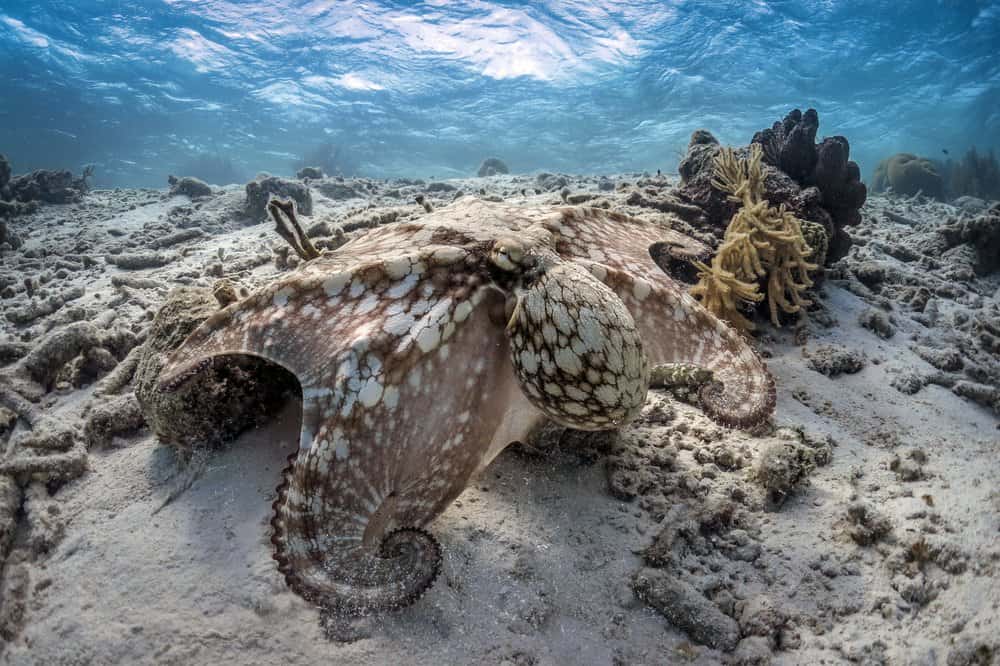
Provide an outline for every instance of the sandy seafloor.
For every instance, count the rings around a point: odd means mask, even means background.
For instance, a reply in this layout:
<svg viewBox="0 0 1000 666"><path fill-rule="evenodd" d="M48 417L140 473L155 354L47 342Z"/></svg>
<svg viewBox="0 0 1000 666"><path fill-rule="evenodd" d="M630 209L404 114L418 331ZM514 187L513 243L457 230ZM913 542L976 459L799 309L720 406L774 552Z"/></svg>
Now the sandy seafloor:
<svg viewBox="0 0 1000 666"><path fill-rule="evenodd" d="M779 391L773 425L753 434L726 430L661 391L650 391L644 416L609 445L570 435L529 449L507 449L430 528L444 548L443 572L427 595L403 611L328 631L316 609L288 590L271 557L269 519L280 472L298 437L294 400L276 421L211 454L194 476L144 428L89 448L85 473L64 483L35 484L21 512L5 572L0 620L9 639L0 649L4 664L723 664L969 664L1000 660L1000 540L1000 436L997 413L934 382L909 395L892 386L894 378L935 371L913 348L927 328L890 303L895 335L885 340L858 322L873 305L842 281L829 280L820 287L822 323L776 329L762 322L756 344L767 358ZM240 220L243 190L233 185L197 202L153 190L92 191L80 205L50 206L9 223L26 245L2 255L4 273L48 278L35 300L83 289L53 313L22 324L0 322L0 337L33 345L47 332L81 319L142 334L170 288L182 284L211 286L220 273L252 288L277 273L270 249L283 245L269 223ZM631 581L658 535L666 552L647 573L716 610L700 623L708 634L738 631L736 651L713 650L636 597ZM304 222L342 222L346 211L368 203L419 210L411 201L424 186L367 181L364 197L334 201L313 190L315 213ZM776 503L753 477L765 450L786 445L810 458L795 489ZM99 375L74 385L72 376L40 399L45 420L82 429ZM138 251L181 228L201 228L206 234L159 250L170 259L157 269L122 270L104 261L107 253ZM520 194L534 178L511 176L448 182L460 190L522 202L561 203L558 192ZM871 197L863 212L873 235L887 208L930 226L957 212L945 204ZM810 367L810 357L850 358L856 372L827 376ZM997 302L995 274L977 282L981 308ZM7 313L32 301L16 283L13 296L0 302ZM597 178L574 178L570 191L597 193ZM96 259L80 269L57 261L69 254ZM445 205L455 191L430 193L435 206ZM122 286L111 279L123 275L151 280ZM17 435L4 434L9 457ZM599 193L617 206L620 192Z"/></svg>

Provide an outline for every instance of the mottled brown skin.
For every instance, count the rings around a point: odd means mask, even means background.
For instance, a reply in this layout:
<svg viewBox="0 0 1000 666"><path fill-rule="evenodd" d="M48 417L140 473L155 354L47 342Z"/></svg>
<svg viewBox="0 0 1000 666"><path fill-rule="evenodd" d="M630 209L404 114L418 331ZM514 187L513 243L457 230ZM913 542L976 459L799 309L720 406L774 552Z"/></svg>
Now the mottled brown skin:
<svg viewBox="0 0 1000 666"><path fill-rule="evenodd" d="M703 409L725 425L750 426L768 417L774 407L774 385L762 362L739 335L706 311L661 269L652 256L700 256L708 249L669 229L596 209L508 206L465 197L414 222L381 227L305 264L295 272L211 317L185 341L160 374L164 392L178 387L204 367L205 359L234 354L259 355L295 373L303 392L301 441L280 488L273 518L275 557L289 585L305 598L336 612L357 615L411 604L434 580L441 556L436 541L421 528L440 514L508 443L526 438L547 416L564 425L584 429L612 429L634 418L642 406L652 367L680 363L704 367L713 379L700 390Z"/></svg>
<svg viewBox="0 0 1000 666"><path fill-rule="evenodd" d="M503 265L511 263L507 270L517 276L511 289L514 305L506 330L511 350L511 359L521 388L530 402L550 418L568 427L583 430L606 430L632 420L642 408L649 385L649 373L640 335L630 314L616 294L582 267L562 260L551 249L552 234L546 234L543 241L535 240L528 246L519 241L503 239L494 246L494 252L515 252L518 262L493 262Z"/></svg>

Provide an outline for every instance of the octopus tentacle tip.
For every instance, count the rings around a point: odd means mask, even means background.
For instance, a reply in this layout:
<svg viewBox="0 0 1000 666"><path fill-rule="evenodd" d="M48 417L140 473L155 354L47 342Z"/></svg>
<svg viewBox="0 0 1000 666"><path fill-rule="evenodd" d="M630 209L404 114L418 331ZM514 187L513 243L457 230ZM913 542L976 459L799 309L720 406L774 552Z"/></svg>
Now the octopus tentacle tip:
<svg viewBox="0 0 1000 666"><path fill-rule="evenodd" d="M288 532L281 512L286 505L299 455L297 451L288 457L288 464L282 473L282 479L276 489L276 497L272 505L271 529L272 557L289 588L327 613L339 616L358 617L402 609L418 601L435 582L440 572L442 557L440 544L429 532L418 527L400 527L387 532L377 545L376 551L366 555L377 564L388 563L395 568L400 580L408 579L404 584L371 587L362 580L352 580L350 575L342 576L343 580L337 580L337 566L318 559L326 555L334 557L336 553L310 553L314 565L322 572L322 579L308 582L300 569L294 564L295 556L289 551Z"/></svg>
<svg viewBox="0 0 1000 666"><path fill-rule="evenodd" d="M279 511L286 500L286 496L290 483L290 477L298 452L289 455L287 459L287 465L282 471L280 476L281 480L275 491L276 496L272 504L272 516L270 522L272 533L270 540L273 548L272 557L278 564L278 568L284 577L289 586L295 589L290 578L294 578L291 572L289 562L283 548L284 529L281 523Z"/></svg>
<svg viewBox="0 0 1000 666"><path fill-rule="evenodd" d="M776 405L776 388L773 379L768 372L768 379L759 397L757 404L749 409L739 410L729 404L723 396L726 387L720 382L714 381L703 385L698 392L698 404L707 415L719 424L732 429L753 430L769 420Z"/></svg>
<svg viewBox="0 0 1000 666"><path fill-rule="evenodd" d="M407 595L395 601L389 610L398 610L413 604L421 598L433 585L439 575L443 559L440 545L436 538L426 530L415 527L402 527L389 532L384 538L381 545L381 556L387 558L398 557L407 548L421 551L417 555L423 566L429 573L421 582L420 586L411 589Z"/></svg>
<svg viewBox="0 0 1000 666"><path fill-rule="evenodd" d="M439 542L424 530L509 443L525 440L548 417L571 427L596 430L619 428L639 415L650 384L651 368L665 364L703 367L716 382L700 386L702 408L720 424L749 428L768 418L775 403L774 381L748 343L697 303L680 282L685 260L705 254L701 243L662 226L595 208L519 207L464 197L406 224L386 224L301 264L298 269L209 319L175 350L161 372L158 386L167 395L155 405L175 407L191 395L170 396L190 379L234 355L250 355L293 374L302 395L302 425L297 452L291 455L276 491L271 522L273 557L288 586L303 598L335 614L358 616L401 608L418 600L438 578L442 560ZM212 394L221 418L233 419L235 406Z"/></svg>

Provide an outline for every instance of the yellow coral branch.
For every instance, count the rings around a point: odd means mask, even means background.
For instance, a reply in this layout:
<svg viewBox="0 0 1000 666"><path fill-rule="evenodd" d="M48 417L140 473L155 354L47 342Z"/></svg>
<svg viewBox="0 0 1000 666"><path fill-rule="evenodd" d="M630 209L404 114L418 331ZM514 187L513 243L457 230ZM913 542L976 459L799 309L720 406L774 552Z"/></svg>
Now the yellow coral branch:
<svg viewBox="0 0 1000 666"><path fill-rule="evenodd" d="M698 271L699 282L691 288L691 294L700 300L706 308L725 319L741 330L754 330L754 324L742 314L741 309L744 303L756 303L763 299L763 294L759 293L757 283L740 280L734 273L721 268L713 260L713 265L709 266L701 262L693 262Z"/></svg>
<svg viewBox="0 0 1000 666"><path fill-rule="evenodd" d="M814 251L805 240L800 222L784 205L774 209L764 198L764 176L761 146L753 144L746 159L738 158L731 148L723 148L716 157L712 185L729 195L729 199L742 204L728 225L723 241L710 265L696 262L699 281L690 291L708 309L742 330L752 330L755 326L742 312L743 308L761 301L765 296L759 292L759 280L765 279L771 322L779 326L779 311L795 313L812 303L802 295L813 283L807 274L817 269L817 265L807 261Z"/></svg>

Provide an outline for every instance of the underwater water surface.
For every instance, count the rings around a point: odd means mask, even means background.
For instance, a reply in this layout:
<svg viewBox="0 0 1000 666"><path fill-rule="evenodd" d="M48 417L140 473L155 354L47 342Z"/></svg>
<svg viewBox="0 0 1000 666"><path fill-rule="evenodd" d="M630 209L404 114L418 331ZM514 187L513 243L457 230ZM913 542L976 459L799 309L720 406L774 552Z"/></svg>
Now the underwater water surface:
<svg viewBox="0 0 1000 666"><path fill-rule="evenodd" d="M638 0L518 2L340 2L329 0L5 0L0 6L0 147L17 171L95 164L97 185L164 186L166 175L207 163L218 172L215 181L249 179L259 170L288 174L311 156L326 154L343 172L379 176L468 176L487 155L501 156L516 173L541 169L601 173L641 169L673 171L693 129L707 127L724 142L742 144L793 108L815 107L820 113L820 136L839 134L850 138L853 156L868 176L879 159L900 150L935 156L1000 147L1000 2L923 0L914 3L883 0L652 2Z"/></svg>

